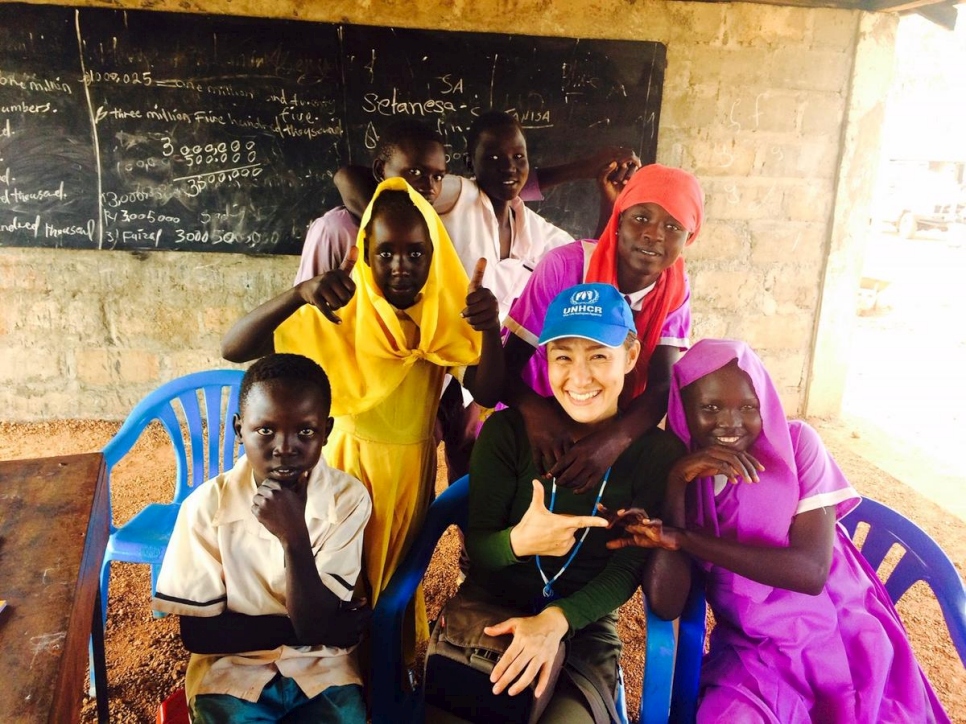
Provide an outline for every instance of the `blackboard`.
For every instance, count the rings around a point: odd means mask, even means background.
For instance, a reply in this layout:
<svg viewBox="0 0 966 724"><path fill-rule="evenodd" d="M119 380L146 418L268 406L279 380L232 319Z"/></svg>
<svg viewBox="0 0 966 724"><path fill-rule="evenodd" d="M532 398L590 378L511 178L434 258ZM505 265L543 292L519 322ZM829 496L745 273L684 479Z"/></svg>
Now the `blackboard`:
<svg viewBox="0 0 966 724"><path fill-rule="evenodd" d="M446 140L451 172L464 173L465 132L474 116L492 107L516 113L526 131L532 166L577 158L606 143L633 145L645 162L654 161L666 48L655 42L612 41L417 30L230 17L12 4L0 6L0 245L129 250L187 250L298 254L309 221L340 202L331 177L343 163L367 163L381 129L400 115L416 116L438 129ZM597 196L590 181L552 190L538 210L577 237L591 234L597 218Z"/></svg>

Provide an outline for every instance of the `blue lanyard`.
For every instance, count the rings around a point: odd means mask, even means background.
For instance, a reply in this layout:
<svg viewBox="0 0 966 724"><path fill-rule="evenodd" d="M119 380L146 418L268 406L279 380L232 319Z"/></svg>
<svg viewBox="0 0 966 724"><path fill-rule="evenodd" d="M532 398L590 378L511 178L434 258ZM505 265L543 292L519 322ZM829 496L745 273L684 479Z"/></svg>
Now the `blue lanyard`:
<svg viewBox="0 0 966 724"><path fill-rule="evenodd" d="M552 579L548 579L542 568L540 554L535 557L537 568L545 585L542 592L543 597L549 599L554 598L555 594L552 588L553 585L567 569L580 549L589 532L590 528L585 528L577 543L572 549L568 558L559 571L554 575ZM611 468L607 468L591 512L591 516L595 516L596 514L609 478ZM553 513L557 490L556 482L554 478L552 485L551 499L549 508L549 512Z"/></svg>

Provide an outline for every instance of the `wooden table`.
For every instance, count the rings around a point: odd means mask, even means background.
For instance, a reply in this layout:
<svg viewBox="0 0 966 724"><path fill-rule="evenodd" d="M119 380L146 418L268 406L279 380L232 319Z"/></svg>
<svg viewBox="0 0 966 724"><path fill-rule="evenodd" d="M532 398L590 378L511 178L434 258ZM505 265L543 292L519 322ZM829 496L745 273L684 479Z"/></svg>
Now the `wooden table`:
<svg viewBox="0 0 966 724"><path fill-rule="evenodd" d="M7 609L0 613L0 723L43 722L66 724L78 721L87 680L88 640L93 635L99 721L107 722L107 687L100 613L99 575L109 531L108 489L103 457L99 452L80 455L0 462L0 599L7 599Z"/></svg>

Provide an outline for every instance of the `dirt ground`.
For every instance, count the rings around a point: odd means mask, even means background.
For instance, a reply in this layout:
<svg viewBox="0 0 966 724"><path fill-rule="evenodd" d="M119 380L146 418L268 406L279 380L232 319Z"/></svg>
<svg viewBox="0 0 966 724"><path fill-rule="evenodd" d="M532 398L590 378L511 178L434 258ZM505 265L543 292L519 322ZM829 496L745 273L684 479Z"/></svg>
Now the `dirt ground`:
<svg viewBox="0 0 966 724"><path fill-rule="evenodd" d="M188 655L181 645L175 618L153 619L149 599L150 576L146 566L116 563L112 569L108 625L106 631L112 721L124 724L154 721L158 704L181 684ZM853 432L843 423L812 420L846 473L859 492L900 510L940 542L963 575L966 558L966 523L870 464L852 450ZM951 643L935 598L923 584L917 584L900 602L899 609L921 664L954 722L966 722L966 674ZM117 466L111 483L115 522L123 522L149 502L168 499L172 490L173 458L163 434L148 432L128 457ZM0 423L0 459L68 454L100 449L116 430L119 424L99 421L59 421L33 424ZM634 710L639 700L644 634L644 621L639 594L621 609L621 631L625 646L623 666L627 681L629 706ZM457 547L455 535L451 529L438 549L425 584L431 615L435 615L443 601L455 590ZM95 721L94 702L87 701L84 710L83 722Z"/></svg>

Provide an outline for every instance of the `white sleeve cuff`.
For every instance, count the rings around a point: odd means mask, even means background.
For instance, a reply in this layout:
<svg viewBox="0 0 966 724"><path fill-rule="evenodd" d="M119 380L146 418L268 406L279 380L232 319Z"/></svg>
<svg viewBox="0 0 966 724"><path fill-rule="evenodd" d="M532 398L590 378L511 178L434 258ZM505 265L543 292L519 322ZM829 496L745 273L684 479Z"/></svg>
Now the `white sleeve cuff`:
<svg viewBox="0 0 966 724"><path fill-rule="evenodd" d="M836 506L841 503L852 498L858 499L860 497L855 489L850 486L834 491L815 495L805 498L800 501L795 513L796 515L821 508Z"/></svg>
<svg viewBox="0 0 966 724"><path fill-rule="evenodd" d="M539 337L531 332L508 316L503 325L511 332L535 348L539 346Z"/></svg>
<svg viewBox="0 0 966 724"><path fill-rule="evenodd" d="M665 337L660 337L656 345L661 345L673 347L680 349L686 350L690 348L690 344L689 340L685 338Z"/></svg>

